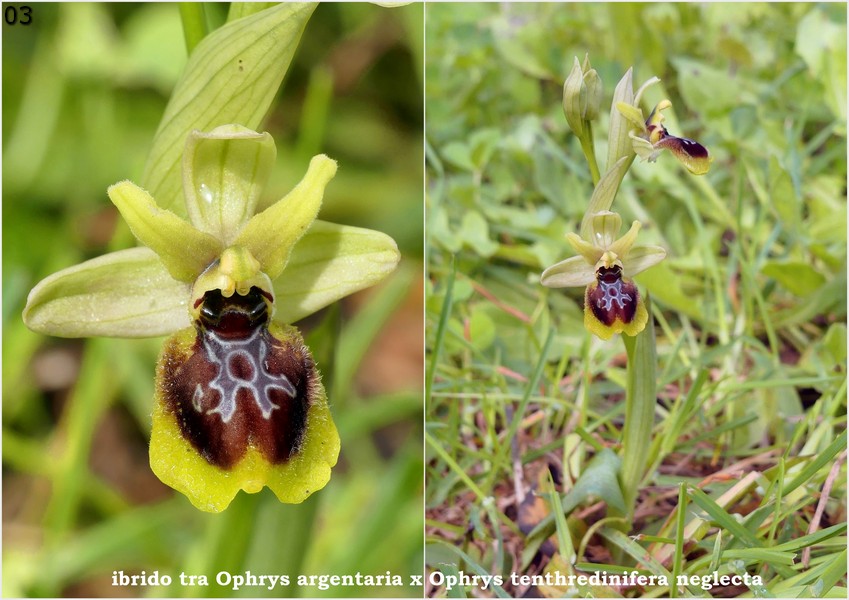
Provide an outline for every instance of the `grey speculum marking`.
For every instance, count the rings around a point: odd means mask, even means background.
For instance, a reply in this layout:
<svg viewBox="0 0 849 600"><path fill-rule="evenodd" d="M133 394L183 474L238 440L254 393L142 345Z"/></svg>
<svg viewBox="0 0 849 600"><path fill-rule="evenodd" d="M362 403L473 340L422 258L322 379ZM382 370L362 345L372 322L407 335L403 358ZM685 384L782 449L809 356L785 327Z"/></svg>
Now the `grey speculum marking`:
<svg viewBox="0 0 849 600"><path fill-rule="evenodd" d="M229 423L236 410L236 402L240 390L246 390L260 410L264 419L268 420L272 412L279 407L270 400L270 392L276 389L295 399L297 391L285 374L276 375L268 371L266 359L270 349L265 337L261 335L262 327L257 327L247 339L224 339L212 331L206 331L202 337L203 346L210 363L216 365L218 372L209 384L209 388L220 393L220 401L216 407L209 410L207 414L218 413L224 423ZM204 391L199 383L194 392L192 404L200 413Z"/></svg>

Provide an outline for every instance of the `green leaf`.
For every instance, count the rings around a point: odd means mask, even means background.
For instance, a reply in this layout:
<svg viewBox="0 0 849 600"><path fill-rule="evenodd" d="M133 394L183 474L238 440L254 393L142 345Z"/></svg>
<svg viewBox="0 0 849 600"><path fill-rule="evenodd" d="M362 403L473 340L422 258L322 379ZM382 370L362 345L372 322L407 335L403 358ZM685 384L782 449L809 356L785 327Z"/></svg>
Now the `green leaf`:
<svg viewBox="0 0 849 600"><path fill-rule="evenodd" d="M795 49L796 53L803 58L813 76L817 78L826 89L825 100L836 117L846 122L846 90L847 86L846 63L847 30L845 22L832 21L823 10L817 8L807 13L800 21L796 32Z"/></svg>
<svg viewBox="0 0 849 600"><path fill-rule="evenodd" d="M625 512L625 503L617 476L620 468L620 459L610 450L605 448L593 457L579 477L571 491L564 496L562 504L567 515L575 508L593 498L603 499L607 505L616 511Z"/></svg>
<svg viewBox="0 0 849 600"><path fill-rule="evenodd" d="M60 337L154 337L169 334L190 325L187 305L190 293L189 286L170 277L158 256L149 248L132 248L99 257L60 271L42 280L30 293L23 315L24 321L31 330Z"/></svg>
<svg viewBox="0 0 849 600"><path fill-rule="evenodd" d="M628 356L625 421L622 434L622 465L620 477L625 502L628 507L627 520L632 521L640 484L651 461L650 450L654 425L654 413L657 401L656 386L656 370L657 362L654 320L649 318L646 328L635 337L622 336ZM645 302L648 313L652 313L650 296L646 295Z"/></svg>
<svg viewBox="0 0 849 600"><path fill-rule="evenodd" d="M472 160L470 146L463 142L455 141L449 143L442 149L441 153L444 159L455 166L470 172L475 172L475 165Z"/></svg>
<svg viewBox="0 0 849 600"><path fill-rule="evenodd" d="M475 252L484 257L488 257L495 253L498 248L498 244L490 239L489 234L489 227L488 223L481 213L477 211L469 211L463 216L460 234L466 244L470 246Z"/></svg>
<svg viewBox="0 0 849 600"><path fill-rule="evenodd" d="M400 257L396 244L392 238L377 231L316 221L295 247L288 265L282 275L274 282L277 307L274 320L292 323L343 297L375 284L395 269Z"/></svg>
<svg viewBox="0 0 849 600"><path fill-rule="evenodd" d="M825 277L808 264L800 261L768 261L761 270L763 274L774 279L781 285L795 295L802 297L809 295L821 287L826 281Z"/></svg>
<svg viewBox="0 0 849 600"><path fill-rule="evenodd" d="M154 140L141 183L165 208L170 208L178 214L186 214L181 198L181 179L180 166L185 140L192 129L207 131L219 125L236 123L251 129L257 129L268 110L287 70L304 28L316 5L312 3L293 3L285 2L247 17L233 21L207 36L194 50L167 107Z"/></svg>

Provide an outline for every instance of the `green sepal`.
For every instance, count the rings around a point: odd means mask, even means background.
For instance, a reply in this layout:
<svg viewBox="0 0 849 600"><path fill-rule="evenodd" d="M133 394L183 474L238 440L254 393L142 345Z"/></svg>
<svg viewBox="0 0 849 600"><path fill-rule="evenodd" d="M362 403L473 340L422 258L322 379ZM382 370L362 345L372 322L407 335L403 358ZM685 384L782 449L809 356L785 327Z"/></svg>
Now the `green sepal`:
<svg viewBox="0 0 849 600"><path fill-rule="evenodd" d="M273 280L283 272L295 244L304 234L316 218L320 207L325 187L336 172L336 162L323 155L317 155L311 160L307 173L291 192L270 207L250 219L236 239L234 245L246 247L260 263L264 272Z"/></svg>
<svg viewBox="0 0 849 600"><path fill-rule="evenodd" d="M659 246L634 246L628 251L627 260L623 263L624 267L623 276L630 278L661 262L666 257L667 253L665 249Z"/></svg>
<svg viewBox="0 0 849 600"><path fill-rule="evenodd" d="M221 124L238 123L250 129L257 129L266 115L292 59L302 33L317 3L282 2L270 8L226 24L205 37L193 51L168 103L152 146L141 183L163 206L182 216L187 215L181 192L182 181L180 167L186 138L192 130L208 131Z"/></svg>
<svg viewBox="0 0 849 600"><path fill-rule="evenodd" d="M322 308L343 297L373 285L385 277L395 269L400 259L400 254L394 240L387 235L377 231L316 220L310 229L295 247L285 271L274 282L274 292L276 305L275 320L286 323L292 323Z"/></svg>
<svg viewBox="0 0 849 600"><path fill-rule="evenodd" d="M130 181L122 181L108 188L108 196L119 210L136 238L158 255L173 278L186 282L191 282L215 259L222 249L221 243L213 236L198 230L172 212L159 207L152 197L144 190Z"/></svg>
<svg viewBox="0 0 849 600"><path fill-rule="evenodd" d="M267 181L276 157L276 148L270 134L256 132L239 125L223 125L207 133L195 130L187 138L182 165L183 187L189 219L196 228L214 236L227 245L233 241L243 226L254 213L258 199Z"/></svg>
<svg viewBox="0 0 849 600"><path fill-rule="evenodd" d="M596 277L594 267L589 265L583 256L579 255L566 259L547 268L542 274L540 278L541 284L547 287L555 288L570 287L580 287L588 285L595 281Z"/></svg>
<svg viewBox="0 0 849 600"><path fill-rule="evenodd" d="M189 285L178 281L171 277L156 254L148 248L133 248L108 254L59 271L42 280L30 293L23 314L24 323L35 332L61 337L93 337L97 336L139 338L165 335L189 326L187 304L189 297Z"/></svg>

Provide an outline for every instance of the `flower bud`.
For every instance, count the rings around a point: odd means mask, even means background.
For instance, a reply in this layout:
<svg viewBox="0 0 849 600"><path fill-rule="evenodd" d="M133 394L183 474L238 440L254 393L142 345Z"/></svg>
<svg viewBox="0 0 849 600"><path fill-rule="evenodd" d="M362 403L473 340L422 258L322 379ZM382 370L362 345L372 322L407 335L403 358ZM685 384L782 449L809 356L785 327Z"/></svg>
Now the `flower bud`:
<svg viewBox="0 0 849 600"><path fill-rule="evenodd" d="M603 94L603 88L601 79L595 69L591 69L584 73L583 79L587 92L586 109L584 115L585 121L592 121L598 118L600 106Z"/></svg>
<svg viewBox="0 0 849 600"><path fill-rule="evenodd" d="M563 109L568 123L573 132L579 136L583 135L583 122L587 107L588 89L584 82L584 75L577 57L575 57L572 69L564 84L563 93Z"/></svg>

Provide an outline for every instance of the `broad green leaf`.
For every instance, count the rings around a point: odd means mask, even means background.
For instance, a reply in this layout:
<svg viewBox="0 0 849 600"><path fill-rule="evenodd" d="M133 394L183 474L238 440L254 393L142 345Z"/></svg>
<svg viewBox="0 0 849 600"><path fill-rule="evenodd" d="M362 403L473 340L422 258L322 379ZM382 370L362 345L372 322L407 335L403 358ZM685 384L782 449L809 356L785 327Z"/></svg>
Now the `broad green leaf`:
<svg viewBox="0 0 849 600"><path fill-rule="evenodd" d="M799 261L768 261L761 270L764 275L774 279L781 285L795 295L802 297L807 296L821 287L826 281L825 277L814 269L810 264Z"/></svg>
<svg viewBox="0 0 849 600"><path fill-rule="evenodd" d="M192 282L220 253L222 246L219 240L209 234L200 231L170 211L161 209L149 194L131 182L123 181L110 187L107 192L111 200L119 210L136 238L152 250L158 255L173 278L186 282Z"/></svg>
<svg viewBox="0 0 849 600"><path fill-rule="evenodd" d="M282 199L249 220L235 240L235 244L246 247L260 263L264 272L273 280L285 269L294 245L303 236L315 219L320 207L326 185L335 174L337 169L336 162L323 155L317 155L311 160L307 173L301 181Z"/></svg>
<svg viewBox="0 0 849 600"><path fill-rule="evenodd" d="M182 162L183 188L188 214L195 227L214 236L226 245L230 245L242 227L255 212L255 207L273 166L277 150L269 133L258 133L238 125L223 125L208 133L193 131L187 140Z"/></svg>
<svg viewBox="0 0 849 600"><path fill-rule="evenodd" d="M620 474L620 480L625 503L628 507L627 520L632 521L640 484L650 464L650 452L657 395L657 358L654 319L648 319L647 327L635 337L623 336L628 358L626 396L625 422L622 434L622 464ZM647 312L651 315L651 298L646 294L645 303Z"/></svg>
<svg viewBox="0 0 849 600"><path fill-rule="evenodd" d="M195 48L169 102L155 137L141 183L161 205L182 215L186 214L181 197L181 159L186 138L191 130L208 131L219 125L234 123L256 130L268 110L287 70L304 28L317 4L285 2L245 18L232 21L209 35Z"/></svg>
<svg viewBox="0 0 849 600"><path fill-rule="evenodd" d="M490 347L494 342L496 338L496 329L494 321L486 311L488 305L484 305L474 309L469 320L469 337L472 344L479 350L483 351Z"/></svg>
<svg viewBox="0 0 849 600"><path fill-rule="evenodd" d="M459 168L472 172L475 170L475 165L472 160L470 146L463 142L457 141L447 143L440 153L444 159Z"/></svg>
<svg viewBox="0 0 849 600"><path fill-rule="evenodd" d="M37 332L62 337L154 337L169 334L190 324L187 305L190 294L189 286L170 277L158 256L149 248L133 248L108 254L62 270L42 280L30 293L23 317L28 327Z"/></svg>
<svg viewBox="0 0 849 600"><path fill-rule="evenodd" d="M724 70L712 66L706 62L679 57L670 59L678 73L678 80L683 98L687 106L708 114L720 114L733 109L741 104L757 104L757 99L752 93L752 82L748 80L740 73L731 76Z"/></svg>
<svg viewBox="0 0 849 600"><path fill-rule="evenodd" d="M481 130L477 131L471 135L469 139L470 153L470 158L477 171L483 171L496 149L499 142L502 138L502 134L498 129L491 128Z"/></svg>
<svg viewBox="0 0 849 600"><path fill-rule="evenodd" d="M285 271L275 282L276 310L275 319L287 323L292 323L343 297L375 284L396 268L400 255L394 241L387 235L371 230L316 221L295 247Z"/></svg>
<svg viewBox="0 0 849 600"><path fill-rule="evenodd" d="M829 19L825 11L817 8L807 13L800 21L796 34L795 49L797 54L802 57L814 77L818 79L826 89L825 100L835 115L844 122L846 118L846 92L847 84L846 57L847 32L845 20L836 22Z"/></svg>
<svg viewBox="0 0 849 600"><path fill-rule="evenodd" d="M490 257L498 248L498 244L490 239L489 234L489 227L488 223L481 213L473 210L465 213L462 220L460 235L466 244L470 247L478 254L484 257Z"/></svg>

